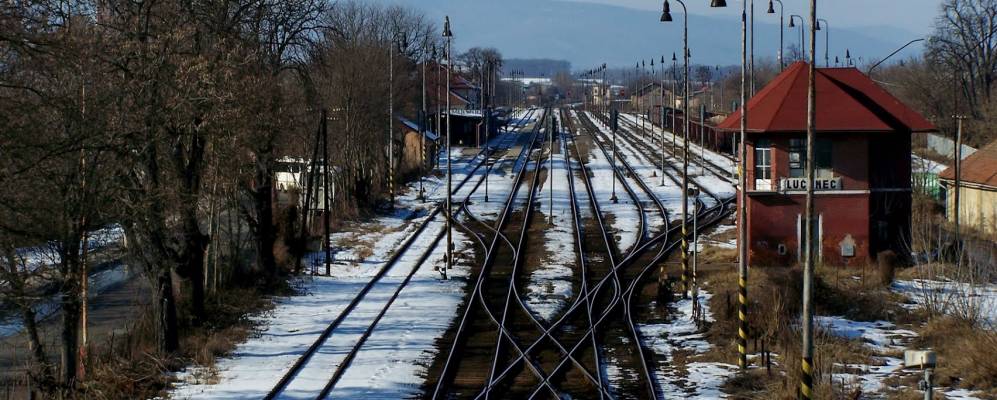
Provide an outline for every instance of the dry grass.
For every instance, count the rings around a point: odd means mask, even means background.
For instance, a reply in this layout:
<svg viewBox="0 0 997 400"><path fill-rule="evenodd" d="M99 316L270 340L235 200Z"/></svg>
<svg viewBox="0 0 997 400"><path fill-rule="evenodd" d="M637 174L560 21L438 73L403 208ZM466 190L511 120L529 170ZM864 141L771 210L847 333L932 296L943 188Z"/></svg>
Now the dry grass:
<svg viewBox="0 0 997 400"><path fill-rule="evenodd" d="M255 332L256 325L250 317L270 311L273 303L257 289L243 288L233 288L221 291L206 304L207 314L212 316L211 320L200 327L186 326L181 330L181 353L173 356L161 356L157 350L155 319L156 313L152 310L143 314L143 318L135 322L128 334L112 338L106 343L99 344L92 352L88 368L90 373L80 387L79 398L135 399L162 397L173 379L170 371L178 371L188 363L201 368L197 379L210 382L215 379L214 363L217 358L228 354Z"/></svg>
<svg viewBox="0 0 997 400"><path fill-rule="evenodd" d="M937 351L939 362L936 372L937 382L942 385L982 391L988 398L997 398L997 360L994 356L997 352L997 332L979 328L970 322L950 317L937 317L929 321L920 331L920 337L911 345L920 348L931 348Z"/></svg>
<svg viewBox="0 0 997 400"><path fill-rule="evenodd" d="M763 347L774 353L771 374L764 368L755 369L726 383L725 390L736 398L795 399L799 381L801 347L799 330L795 325L800 318L802 293L802 272L797 268L758 268L750 270L748 293L749 303L748 354L758 354ZM878 277L871 273L868 280L853 280L849 271L836 271L832 268L821 268L816 276L814 302L818 315L843 315L850 319L864 321L886 319L895 320L906 311L895 305L901 298L881 286ZM709 282L709 290L715 294L709 303L716 321L709 328L706 335L715 348L703 356L705 360L736 364L737 305L736 300L736 272L731 270L711 271L703 280ZM837 363L869 364L874 353L860 341L839 338L818 329L815 335L815 368L818 381L816 399L848 399L858 394L855 387L828 384L833 374L846 372L832 366ZM761 357L751 360L756 365L761 362Z"/></svg>

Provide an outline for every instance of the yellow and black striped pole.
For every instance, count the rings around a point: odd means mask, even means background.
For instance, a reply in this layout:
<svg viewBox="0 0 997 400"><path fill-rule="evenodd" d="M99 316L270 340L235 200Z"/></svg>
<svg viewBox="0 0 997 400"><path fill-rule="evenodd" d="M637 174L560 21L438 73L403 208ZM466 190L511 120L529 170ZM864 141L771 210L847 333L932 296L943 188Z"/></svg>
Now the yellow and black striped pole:
<svg viewBox="0 0 997 400"><path fill-rule="evenodd" d="M747 368L747 343L748 339L747 300L747 281L746 276L738 278L738 367L743 370Z"/></svg>
<svg viewBox="0 0 997 400"><path fill-rule="evenodd" d="M816 37L816 0L810 0L810 58L808 88L808 102L806 176L807 180L804 243L803 299L802 322L802 345L801 380L800 393L802 399L811 399L813 395L814 374L813 367L814 350L813 335L813 281L815 261L815 249L818 244L819 238L815 238L814 230L815 212L814 184L815 174L814 151L816 136L816 77L815 56L816 50L814 41Z"/></svg>

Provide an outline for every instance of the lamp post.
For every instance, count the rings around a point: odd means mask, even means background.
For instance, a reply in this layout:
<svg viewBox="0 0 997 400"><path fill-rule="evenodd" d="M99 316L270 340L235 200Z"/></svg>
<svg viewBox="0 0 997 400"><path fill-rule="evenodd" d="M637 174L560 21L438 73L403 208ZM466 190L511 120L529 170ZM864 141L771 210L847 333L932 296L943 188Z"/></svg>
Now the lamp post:
<svg viewBox="0 0 997 400"><path fill-rule="evenodd" d="M826 19L818 19L818 23L816 26L816 30L824 30L825 36L825 50L824 55L825 63L825 67L829 67L829 30L830 32L829 24ZM821 22L823 25L822 27Z"/></svg>
<svg viewBox="0 0 997 400"><path fill-rule="evenodd" d="M452 40L453 34L451 30L449 17L445 16L443 35L446 41L445 55L447 62L446 93L446 106L447 116L446 120L447 150L447 183L446 214L447 244L445 260L445 267L442 273L443 279L447 279L448 269L452 268L453 260L452 205L452 175L451 152L452 141L451 128L451 98L450 94L452 66Z"/></svg>
<svg viewBox="0 0 997 400"><path fill-rule="evenodd" d="M660 102L662 110L661 113L661 119L660 126L661 124L660 143L660 163L661 177L660 186L665 186L665 175L664 171L665 167L665 120L666 116L665 115L666 109L664 103L664 80L665 74L664 70L665 60L663 54L660 59L661 73Z"/></svg>
<svg viewBox="0 0 997 400"><path fill-rule="evenodd" d="M769 3L768 14L775 14L774 6L773 2L777 2L780 6L780 12L779 10L780 18L779 24L780 30L780 42L778 54L778 62L780 67L780 71L783 70L785 65L783 60L784 44L784 6L782 0L770 0Z"/></svg>
<svg viewBox="0 0 997 400"><path fill-rule="evenodd" d="M800 42L799 46L800 56L800 60L805 59L804 40L804 22L803 17L798 15L792 14L790 17L788 28L797 28L794 22L794 18L800 18Z"/></svg>
<svg viewBox="0 0 997 400"><path fill-rule="evenodd" d="M672 133L672 154L675 154L676 140L676 115L675 104L677 93L677 60L676 55L673 51L672 60L673 64L672 69L672 85L671 102L670 106L672 119L671 127Z"/></svg>
<svg viewBox="0 0 997 400"><path fill-rule="evenodd" d="M688 251L687 225L688 215L688 187L689 181L688 177L689 145L688 141L689 125L689 60L688 37L688 14L686 6L682 0L675 0L683 7L684 19L683 44L684 61L683 102L683 165L682 188L682 218L681 222L682 232L681 253L683 293L683 298L688 298L689 294ZM669 1L665 0L661 18L661 22L669 22L673 21L670 11Z"/></svg>
<svg viewBox="0 0 997 400"><path fill-rule="evenodd" d="M739 156L738 175L738 210L737 214L738 242L738 315L739 319L738 334L738 366L744 372L747 368L747 281L748 277L746 224L747 220L745 203L746 205L746 151L745 142L748 118L746 78L748 74L747 67L747 17L746 4L742 3L742 48L740 118L740 141L738 149ZM726 7L726 2L722 0L712 0L711 7Z"/></svg>

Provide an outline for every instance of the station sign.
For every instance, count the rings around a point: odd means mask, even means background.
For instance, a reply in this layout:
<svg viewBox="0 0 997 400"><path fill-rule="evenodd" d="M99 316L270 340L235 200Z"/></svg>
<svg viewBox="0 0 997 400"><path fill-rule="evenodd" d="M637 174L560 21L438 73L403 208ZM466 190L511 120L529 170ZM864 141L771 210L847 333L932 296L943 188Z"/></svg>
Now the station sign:
<svg viewBox="0 0 997 400"><path fill-rule="evenodd" d="M833 178L819 178L814 180L814 191L838 191L843 190L843 185L842 178L838 177ZM786 192L805 191L807 187L807 178L781 178L779 186L779 190L782 192Z"/></svg>

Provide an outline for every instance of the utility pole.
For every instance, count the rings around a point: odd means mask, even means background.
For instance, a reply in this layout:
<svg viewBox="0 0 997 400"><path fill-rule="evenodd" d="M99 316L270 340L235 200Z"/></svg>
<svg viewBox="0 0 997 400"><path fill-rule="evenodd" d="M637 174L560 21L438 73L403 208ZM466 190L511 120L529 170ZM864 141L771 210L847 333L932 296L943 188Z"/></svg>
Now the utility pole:
<svg viewBox="0 0 997 400"><path fill-rule="evenodd" d="M325 255L325 262L326 276L331 276L331 265L332 259L331 254L330 231L331 220L330 219L330 204L331 200L330 191L330 175L328 155L328 138L327 117L326 110L323 109L321 125L322 133L322 147L323 201L323 232L324 230L323 244Z"/></svg>
<svg viewBox="0 0 997 400"><path fill-rule="evenodd" d="M446 120L447 150L447 185L446 214L445 212L447 235L447 244L445 260L445 267L442 272L443 279L447 279L448 270L453 267L453 243L452 210L452 174L451 151L452 142L451 127L451 97L450 93L451 87L452 59L452 40L453 34L451 30L449 17L446 15L445 20L443 36L446 40L445 56L447 61L446 84L446 106L447 116Z"/></svg>
<svg viewBox="0 0 997 400"><path fill-rule="evenodd" d="M816 0L810 0L810 49L808 91L807 144L806 169L806 192L804 266L802 332L802 339L801 382L800 393L804 399L811 399L813 395L813 358L814 354L813 331L813 287L815 256L815 248L817 239L814 234L815 207L814 202L814 189L815 169L814 150L816 137L816 123L815 119L816 111L816 45Z"/></svg>
<svg viewBox="0 0 997 400"><path fill-rule="evenodd" d="M422 67L422 87L421 91L422 101L422 114L420 120L420 126L422 130L421 135L420 161L419 194L418 198L422 201L425 201L425 194L423 181L425 177L426 151L426 144L425 140L427 135L428 115L426 93L426 67L427 61L424 61Z"/></svg>
<svg viewBox="0 0 997 400"><path fill-rule="evenodd" d="M967 117L959 115L954 117L957 121L957 127L954 151L954 211L953 216L955 228L956 264L958 269L961 267L962 261L961 224L961 175L962 153L962 136L963 120Z"/></svg>
<svg viewBox="0 0 997 400"><path fill-rule="evenodd" d="M393 61L394 57L395 35L398 33L393 33L388 45L389 49L389 138L388 144L389 162L389 175L388 179L389 183L390 203L392 211L395 207L395 198L394 181L395 177L394 148L394 122L393 79L394 65Z"/></svg>
<svg viewBox="0 0 997 400"><path fill-rule="evenodd" d="M740 112L740 142L737 149L739 154L738 167L738 200L737 204L738 260L738 317L739 321L738 330L738 366L743 373L747 368L747 291L748 265L746 201L746 152L745 141L748 119L747 101L748 93L747 79L749 74L747 54L748 50L747 3L742 1L741 91ZM726 0L711 0L711 7L726 7Z"/></svg>

